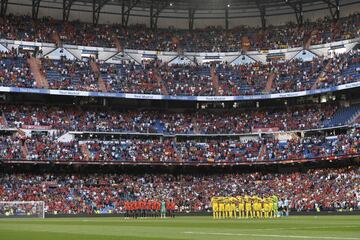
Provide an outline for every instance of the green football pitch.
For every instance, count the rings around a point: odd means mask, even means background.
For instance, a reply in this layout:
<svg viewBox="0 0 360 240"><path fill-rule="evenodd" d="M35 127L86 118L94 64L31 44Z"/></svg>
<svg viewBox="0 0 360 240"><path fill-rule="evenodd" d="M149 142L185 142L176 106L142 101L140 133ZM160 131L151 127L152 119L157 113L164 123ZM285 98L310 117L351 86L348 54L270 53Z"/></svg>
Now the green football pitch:
<svg viewBox="0 0 360 240"><path fill-rule="evenodd" d="M42 240L46 239L53 240L112 240L116 239L133 240L188 240L192 239L209 240L213 239L218 240L243 239L249 240L268 239L312 239L316 240L320 239L325 240L360 240L360 216L313 216L299 217L295 216L286 218L265 220L214 220L210 217L178 217L174 219L143 219L131 220L120 218L63 218L41 219L0 219L0 240Z"/></svg>

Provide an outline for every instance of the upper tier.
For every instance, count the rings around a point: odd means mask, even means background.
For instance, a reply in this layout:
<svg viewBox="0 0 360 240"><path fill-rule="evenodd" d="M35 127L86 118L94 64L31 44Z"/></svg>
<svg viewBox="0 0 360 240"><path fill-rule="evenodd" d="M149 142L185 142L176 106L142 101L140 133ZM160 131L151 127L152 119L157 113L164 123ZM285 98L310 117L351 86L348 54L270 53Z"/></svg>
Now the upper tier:
<svg viewBox="0 0 360 240"><path fill-rule="evenodd" d="M202 96L206 100L217 97L221 100L233 100L297 96L356 87L360 81L360 53L356 50L327 59L315 57L310 61L296 59L286 62L271 62L266 64L255 62L245 64L205 63L200 65L185 63L172 64L158 60L152 60L139 62L126 60L121 63L97 62L91 60L89 62L63 57L59 59L51 59L47 57L38 59L17 53L13 50L0 55L0 91L28 92L64 95L91 96L124 97L156 99L166 99L199 100Z"/></svg>
<svg viewBox="0 0 360 240"><path fill-rule="evenodd" d="M231 29L227 31L221 28L215 27L211 27L204 29L197 29L191 32L187 30L171 29L173 28L152 30L143 25L139 25L131 26L125 29L120 25L116 24L110 25L100 25L96 26L79 22L65 22L56 20L49 17L38 20L34 20L28 16L18 16L10 15L0 21L0 38L5 39L39 42L57 43L58 45L67 44L99 47L116 48L120 50L127 49L155 50L162 51L208 52L237 52L250 50L273 49L282 49L294 47L304 47L359 37L360 14L356 14L340 19L336 22L328 18L321 19L316 22L305 22L301 28L295 24L290 23L284 26L274 27L270 26L266 29L256 28L241 26Z"/></svg>

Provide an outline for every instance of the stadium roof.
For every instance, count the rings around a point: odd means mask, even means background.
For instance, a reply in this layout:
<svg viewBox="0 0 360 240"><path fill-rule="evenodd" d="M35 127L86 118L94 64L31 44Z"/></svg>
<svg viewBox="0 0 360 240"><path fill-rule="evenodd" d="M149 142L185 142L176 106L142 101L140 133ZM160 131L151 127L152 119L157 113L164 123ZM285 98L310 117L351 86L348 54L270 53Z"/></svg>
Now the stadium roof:
<svg viewBox="0 0 360 240"><path fill-rule="evenodd" d="M91 4L95 3L101 5L122 5L123 3L132 5L136 5L137 7L150 9L151 6L159 6L165 9L171 9L186 10L190 9L201 10L220 10L226 8L230 8L234 10L245 9L257 8L261 7L272 8L284 8L282 7L292 8L292 6L298 4L302 4L308 6L321 6L327 8L329 4L334 5L345 3L353 2L355 3L360 1L331 0L63 0L26 0L24 1L37 2L37 1L44 2L67 2L71 4L78 4L82 3Z"/></svg>
<svg viewBox="0 0 360 240"><path fill-rule="evenodd" d="M360 0L2 0L1 8L6 3L15 5L32 7L32 11L33 17L37 17L38 8L49 8L63 10L63 19L68 21L71 11L77 11L92 12L93 16L93 23L97 23L101 14L116 14L121 15L123 24L129 16L150 17L151 21L157 22L157 18L171 18L188 19L190 23L195 19L226 19L233 19L253 17L260 17L265 23L265 17L273 16L294 14L299 24L301 24L304 13L322 10L329 10L329 14L335 19L339 17L339 11L344 7L359 4ZM3 8L1 13L3 14Z"/></svg>

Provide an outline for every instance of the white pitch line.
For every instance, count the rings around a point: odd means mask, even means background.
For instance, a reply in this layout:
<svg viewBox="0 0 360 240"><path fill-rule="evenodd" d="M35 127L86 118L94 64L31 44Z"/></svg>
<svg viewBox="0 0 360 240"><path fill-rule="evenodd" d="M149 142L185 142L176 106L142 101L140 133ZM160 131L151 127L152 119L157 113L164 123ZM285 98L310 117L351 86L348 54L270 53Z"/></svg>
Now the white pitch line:
<svg viewBox="0 0 360 240"><path fill-rule="evenodd" d="M345 240L360 240L360 238L346 237L327 237L315 236L287 235L283 235L263 234L256 234L236 233L216 233L198 232L182 232L185 234L205 235L209 235L228 236L241 236L260 237L267 237L282 238L286 238L305 239L326 239Z"/></svg>
<svg viewBox="0 0 360 240"><path fill-rule="evenodd" d="M250 229L253 230L298 230L315 229L328 229L336 227L347 228L351 228L360 227L360 225L348 225L344 226L338 225L340 226L328 226L310 227L299 227L281 228L262 228Z"/></svg>

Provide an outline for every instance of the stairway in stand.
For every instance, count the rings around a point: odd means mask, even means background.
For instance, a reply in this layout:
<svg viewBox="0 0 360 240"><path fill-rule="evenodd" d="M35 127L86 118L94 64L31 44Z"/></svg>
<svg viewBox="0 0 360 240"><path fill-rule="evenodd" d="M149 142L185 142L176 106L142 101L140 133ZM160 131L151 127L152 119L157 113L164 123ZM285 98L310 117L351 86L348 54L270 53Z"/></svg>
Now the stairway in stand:
<svg viewBox="0 0 360 240"><path fill-rule="evenodd" d="M28 60L27 60L30 67L32 74L33 72L34 80L35 78L37 88L49 88L49 84L41 69L42 69L40 60L31 56Z"/></svg>
<svg viewBox="0 0 360 240"><path fill-rule="evenodd" d="M304 43L304 49L308 50L310 48L311 44L313 38L317 36L316 35L318 31L316 30L312 30L308 37Z"/></svg>
<svg viewBox="0 0 360 240"><path fill-rule="evenodd" d="M81 150L84 156L84 161L89 161L90 159L90 151L88 149L86 144L81 144L80 147L81 145Z"/></svg>
<svg viewBox="0 0 360 240"><path fill-rule="evenodd" d="M116 48L118 52L123 52L123 48L120 41L117 37L114 36L114 43Z"/></svg>
<svg viewBox="0 0 360 240"><path fill-rule="evenodd" d="M108 87L104 80L103 80L101 76L99 67L97 63L95 61L91 60L90 62L90 66L92 70L92 71L96 76L98 78L98 82L99 88L101 92L106 92L108 91Z"/></svg>
<svg viewBox="0 0 360 240"><path fill-rule="evenodd" d="M215 95L219 96L219 80L218 76L216 72L216 68L215 65L212 65L210 70L211 76L212 84L215 90Z"/></svg>
<svg viewBox="0 0 360 240"><path fill-rule="evenodd" d="M26 142L24 142L24 143L21 147L22 158L24 159L28 159L28 154L29 156L28 149ZM17 133L18 135L21 139L25 139L26 137L25 132L23 130L19 129Z"/></svg>
<svg viewBox="0 0 360 240"><path fill-rule="evenodd" d="M273 71L272 74L271 72L268 76L268 78L265 88L265 93L270 93L272 89L274 80L276 75Z"/></svg>
<svg viewBox="0 0 360 240"><path fill-rule="evenodd" d="M158 85L161 90L161 94L166 96L169 95L168 91L164 82L158 71L158 69L155 69L154 72L154 77L157 82Z"/></svg>
<svg viewBox="0 0 360 240"><path fill-rule="evenodd" d="M331 58L326 65L323 70L319 75L315 82L311 88L311 90L317 89L318 88L318 84L322 81L325 76L326 76L327 72L329 69L332 63L332 62Z"/></svg>
<svg viewBox="0 0 360 240"><path fill-rule="evenodd" d="M8 128L8 123L5 116L4 112L2 112L2 115L0 117L0 126L3 128Z"/></svg>
<svg viewBox="0 0 360 240"><path fill-rule="evenodd" d="M262 144L260 148L257 161L262 161L263 157L266 153L266 144Z"/></svg>
<svg viewBox="0 0 360 240"><path fill-rule="evenodd" d="M55 43L56 43L57 47L62 47L62 43L59 35L57 31L54 30L52 34L52 38Z"/></svg>

